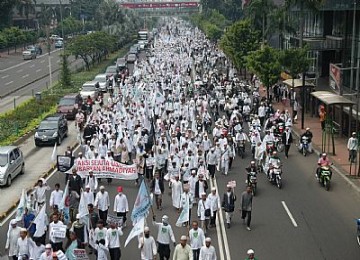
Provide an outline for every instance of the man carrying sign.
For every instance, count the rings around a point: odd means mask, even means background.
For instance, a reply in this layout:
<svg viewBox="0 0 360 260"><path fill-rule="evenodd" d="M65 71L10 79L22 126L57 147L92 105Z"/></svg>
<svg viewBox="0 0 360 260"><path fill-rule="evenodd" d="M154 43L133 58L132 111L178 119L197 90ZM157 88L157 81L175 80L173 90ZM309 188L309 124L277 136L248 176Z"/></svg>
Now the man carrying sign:
<svg viewBox="0 0 360 260"><path fill-rule="evenodd" d="M49 225L49 233L50 233L49 237L50 241L53 251L63 250L63 238L65 237L59 237L57 232L56 234L55 230L56 230L63 227L64 225L62 221L60 221L58 215L53 215L53 220Z"/></svg>

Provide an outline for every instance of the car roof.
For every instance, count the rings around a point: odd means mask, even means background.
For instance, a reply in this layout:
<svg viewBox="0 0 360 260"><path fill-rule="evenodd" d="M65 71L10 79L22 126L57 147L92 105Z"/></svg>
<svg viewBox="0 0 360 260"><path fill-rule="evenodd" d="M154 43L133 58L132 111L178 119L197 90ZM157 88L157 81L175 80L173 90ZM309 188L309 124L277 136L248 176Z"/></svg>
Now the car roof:
<svg viewBox="0 0 360 260"><path fill-rule="evenodd" d="M100 77L105 77L106 79L107 75L103 73L101 74L97 74L95 77L95 78Z"/></svg>
<svg viewBox="0 0 360 260"><path fill-rule="evenodd" d="M93 85L98 84L98 81L93 81L95 80L91 81L88 81L83 84L83 86L86 85Z"/></svg>
<svg viewBox="0 0 360 260"><path fill-rule="evenodd" d="M13 150L19 147L15 146L0 146L0 154L4 154L8 153Z"/></svg>
<svg viewBox="0 0 360 260"><path fill-rule="evenodd" d="M75 98L80 94L77 93L73 93L75 94L70 94L66 95L63 97L61 98Z"/></svg>
<svg viewBox="0 0 360 260"><path fill-rule="evenodd" d="M106 70L111 69L117 69L115 65L111 65L113 66L108 66Z"/></svg>
<svg viewBox="0 0 360 260"><path fill-rule="evenodd" d="M53 114L51 115L50 115L43 119L45 120L42 121L53 121L58 120L62 117L64 117L64 115L62 114Z"/></svg>

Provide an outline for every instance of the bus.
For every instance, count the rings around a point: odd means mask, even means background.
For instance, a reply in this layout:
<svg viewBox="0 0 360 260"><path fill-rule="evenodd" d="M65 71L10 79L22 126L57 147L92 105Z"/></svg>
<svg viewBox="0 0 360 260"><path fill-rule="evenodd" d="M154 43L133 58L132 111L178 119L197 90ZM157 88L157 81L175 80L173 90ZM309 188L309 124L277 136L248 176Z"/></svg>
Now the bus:
<svg viewBox="0 0 360 260"><path fill-rule="evenodd" d="M149 41L149 32L146 30L142 30L138 32L138 44L140 45L140 49L144 49L148 43Z"/></svg>

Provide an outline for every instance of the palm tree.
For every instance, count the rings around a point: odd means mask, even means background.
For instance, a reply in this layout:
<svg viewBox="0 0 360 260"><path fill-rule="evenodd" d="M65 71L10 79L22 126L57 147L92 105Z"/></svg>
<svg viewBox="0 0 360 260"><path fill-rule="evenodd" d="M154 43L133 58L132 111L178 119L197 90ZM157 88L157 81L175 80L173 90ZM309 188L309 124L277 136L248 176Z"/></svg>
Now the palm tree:
<svg viewBox="0 0 360 260"><path fill-rule="evenodd" d="M249 4L245 9L245 13L248 18L252 21L253 26L257 29L262 31L262 41L264 44L267 37L267 32L266 27L270 27L270 25L268 21L268 17L273 10L275 9L275 5L273 1L274 0L252 0Z"/></svg>
<svg viewBox="0 0 360 260"><path fill-rule="evenodd" d="M33 0L20 0L17 5L18 10L20 15L23 16L25 16L26 20L26 26L29 27L29 15L31 14L35 14L35 4Z"/></svg>

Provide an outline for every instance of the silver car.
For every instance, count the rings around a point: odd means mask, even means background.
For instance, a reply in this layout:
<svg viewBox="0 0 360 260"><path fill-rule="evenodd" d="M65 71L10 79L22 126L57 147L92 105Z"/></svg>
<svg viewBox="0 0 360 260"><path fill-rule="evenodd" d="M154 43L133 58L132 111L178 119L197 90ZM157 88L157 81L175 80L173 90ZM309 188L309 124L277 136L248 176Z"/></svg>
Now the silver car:
<svg viewBox="0 0 360 260"><path fill-rule="evenodd" d="M94 79L95 82L96 80L99 84L99 90L103 92L107 92L109 84L109 80L106 74L98 74Z"/></svg>
<svg viewBox="0 0 360 260"><path fill-rule="evenodd" d="M11 186L12 181L16 176L20 174L24 174L25 168L25 166L24 157L22 152L18 147L14 146L4 146L0 147L0 186Z"/></svg>

